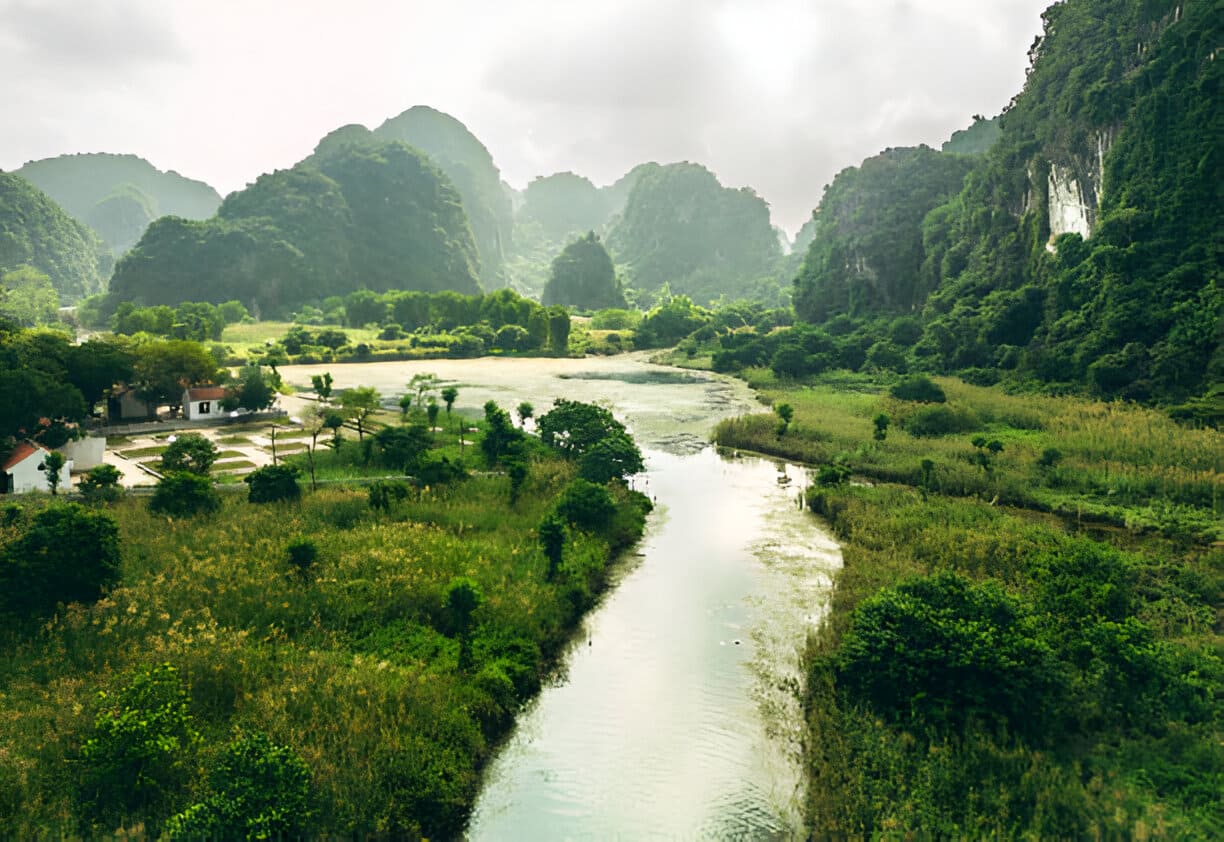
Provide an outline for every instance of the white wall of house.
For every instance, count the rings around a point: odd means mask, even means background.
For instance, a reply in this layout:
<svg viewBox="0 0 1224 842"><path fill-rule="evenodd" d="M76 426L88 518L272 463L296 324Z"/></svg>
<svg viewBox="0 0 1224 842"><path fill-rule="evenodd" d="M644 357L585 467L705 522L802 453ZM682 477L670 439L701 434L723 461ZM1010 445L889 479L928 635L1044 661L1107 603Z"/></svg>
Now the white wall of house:
<svg viewBox="0 0 1224 842"><path fill-rule="evenodd" d="M25 493L33 491L49 491L45 470L38 469L47 454L46 450L39 450L15 465L9 471L11 493ZM62 468L59 488L66 491L71 488L71 478L70 474L73 463L69 459Z"/></svg>
<svg viewBox="0 0 1224 842"><path fill-rule="evenodd" d="M104 462L105 448L105 439L97 436L89 436L68 443L59 449L62 454L73 463L73 470L79 472L88 470Z"/></svg>
<svg viewBox="0 0 1224 842"><path fill-rule="evenodd" d="M221 410L220 399L191 399L185 394L183 405L184 417L188 420L210 419L222 417L225 413Z"/></svg>

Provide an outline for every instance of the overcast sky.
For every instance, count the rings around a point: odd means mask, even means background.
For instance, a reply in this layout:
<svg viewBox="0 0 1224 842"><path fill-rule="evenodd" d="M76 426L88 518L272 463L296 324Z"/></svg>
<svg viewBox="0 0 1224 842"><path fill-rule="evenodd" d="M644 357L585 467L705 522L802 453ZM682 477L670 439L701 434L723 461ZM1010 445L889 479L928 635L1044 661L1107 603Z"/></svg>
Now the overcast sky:
<svg viewBox="0 0 1224 842"><path fill-rule="evenodd" d="M938 144L977 113L995 115L1022 86L1027 49L1040 28L1040 12L1052 0L626 0L600 5L573 0L327 0L0 0L0 168L13 170L28 160L75 152L124 152L208 182L225 195L267 171L294 165L328 132L346 122L375 126L415 104L428 104L458 117L486 144L507 181L520 189L535 176L571 169L605 185L639 162L690 160L706 164L729 186L751 186L771 204L775 221L794 234L835 173L890 145Z"/></svg>

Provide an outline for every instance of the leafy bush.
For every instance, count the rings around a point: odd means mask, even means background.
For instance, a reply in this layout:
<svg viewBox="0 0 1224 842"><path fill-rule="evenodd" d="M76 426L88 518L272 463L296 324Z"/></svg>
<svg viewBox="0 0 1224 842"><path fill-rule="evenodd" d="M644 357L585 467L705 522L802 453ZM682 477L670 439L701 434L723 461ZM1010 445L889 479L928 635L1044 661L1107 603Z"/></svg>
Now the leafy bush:
<svg viewBox="0 0 1224 842"><path fill-rule="evenodd" d="M221 506L220 495L207 477L189 473L173 473L160 480L150 500L149 507L151 511L177 517L188 517L200 514L210 514L219 510Z"/></svg>
<svg viewBox="0 0 1224 842"><path fill-rule="evenodd" d="M272 743L263 733L254 733L231 742L209 775L210 795L203 801L174 816L166 823L165 834L172 840L242 839L247 840L290 839L303 837L311 814L310 773L306 765L290 748Z"/></svg>
<svg viewBox="0 0 1224 842"><path fill-rule="evenodd" d="M254 470L242 479L249 485L248 501L252 503L264 503L299 500L301 496L301 490L297 481L298 469L291 465L271 465Z"/></svg>
<svg viewBox="0 0 1224 842"><path fill-rule="evenodd" d="M415 472L415 477L418 483L423 486L436 487L467 478L467 473L459 462L452 460L445 456L428 452L420 459Z"/></svg>
<svg viewBox="0 0 1224 842"><path fill-rule="evenodd" d="M588 449L579 461L579 473L582 478L598 484L603 484L613 479L623 479L644 470L644 464L640 450L627 433L615 433L599 441Z"/></svg>
<svg viewBox="0 0 1224 842"><path fill-rule="evenodd" d="M91 734L81 749L81 777L82 799L96 815L110 816L133 810L154 811L171 800L190 775L191 755L200 738L193 724L188 695L174 666L165 663L139 670L128 685L115 694L99 693L100 705Z"/></svg>
<svg viewBox="0 0 1224 842"><path fill-rule="evenodd" d="M314 541L309 538L299 537L290 542L286 548L288 563L303 577L308 576L310 571L316 563L318 558L318 548Z"/></svg>
<svg viewBox="0 0 1224 842"><path fill-rule="evenodd" d="M919 375L914 375L901 379L890 391L891 396L900 400L929 403L942 403L946 402L946 396L941 387L925 376Z"/></svg>
<svg viewBox="0 0 1224 842"><path fill-rule="evenodd" d="M97 601L104 589L118 581L120 570L119 532L115 521L102 512L92 511L78 504L70 503L46 508L34 517L28 529L8 546L0 563L0 598L9 610L17 614L39 616L51 613L58 603Z"/></svg>
<svg viewBox="0 0 1224 842"><path fill-rule="evenodd" d="M210 440L199 434L193 433L186 433L177 436L162 454L161 461L163 471L167 473L186 472L206 476L217 457L217 449Z"/></svg>
<svg viewBox="0 0 1224 842"><path fill-rule="evenodd" d="M864 600L855 610L838 654L839 682L856 699L869 703L878 713L896 721L912 720L916 725L955 728L972 719L996 721L1018 731L1041 728L1041 709L1055 670L1047 647L1038 639L1038 625L996 583L975 584L954 573L943 573L887 588Z"/></svg>
<svg viewBox="0 0 1224 842"><path fill-rule="evenodd" d="M968 432L978 428L979 422L976 416L969 410L941 405L921 407L906 417L903 423L904 428L910 435L918 437L933 437Z"/></svg>
<svg viewBox="0 0 1224 842"><path fill-rule="evenodd" d="M99 464L90 469L83 478L78 481L77 488L87 502L106 502L118 499L122 493L122 489L119 485L121 474L117 468L108 464Z"/></svg>
<svg viewBox="0 0 1224 842"><path fill-rule="evenodd" d="M369 507L379 511L388 511L394 503L404 500L409 496L410 488L406 482L395 480L378 480L370 485L367 492Z"/></svg>
<svg viewBox="0 0 1224 842"><path fill-rule="evenodd" d="M557 513L569 523L584 529L597 532L605 528L611 521L616 511L615 504L606 488L584 479L576 479L566 487L556 507Z"/></svg>

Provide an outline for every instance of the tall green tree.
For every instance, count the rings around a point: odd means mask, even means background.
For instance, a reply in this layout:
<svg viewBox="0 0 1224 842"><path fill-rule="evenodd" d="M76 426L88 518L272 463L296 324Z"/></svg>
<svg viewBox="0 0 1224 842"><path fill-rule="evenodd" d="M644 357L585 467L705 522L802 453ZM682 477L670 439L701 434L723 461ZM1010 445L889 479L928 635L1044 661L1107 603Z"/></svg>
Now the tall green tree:
<svg viewBox="0 0 1224 842"><path fill-rule="evenodd" d="M585 236L569 243L553 261L548 282L544 290L542 301L545 306L560 305L592 310L625 307L626 302L610 256L594 232L590 232Z"/></svg>

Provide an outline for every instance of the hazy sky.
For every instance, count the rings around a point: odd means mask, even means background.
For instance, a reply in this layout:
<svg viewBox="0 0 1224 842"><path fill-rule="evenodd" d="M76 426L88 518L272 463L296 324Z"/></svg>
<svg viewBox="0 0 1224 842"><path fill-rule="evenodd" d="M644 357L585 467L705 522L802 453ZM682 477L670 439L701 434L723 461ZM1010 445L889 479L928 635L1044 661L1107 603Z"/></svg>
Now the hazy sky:
<svg viewBox="0 0 1224 842"><path fill-rule="evenodd" d="M288 167L308 154L320 137L346 122L374 126L415 104L428 104L461 119L488 147L507 181L520 189L535 176L571 169L605 185L642 160L704 162L729 186L752 186L771 203L775 221L792 233L808 216L833 174L890 145L938 144L977 113L996 114L1022 86L1027 53L1049 0L626 0L599 5L573 0L329 0L0 0L0 169L14 169L28 160L75 152L130 152L213 185L224 195L272 169Z"/></svg>

